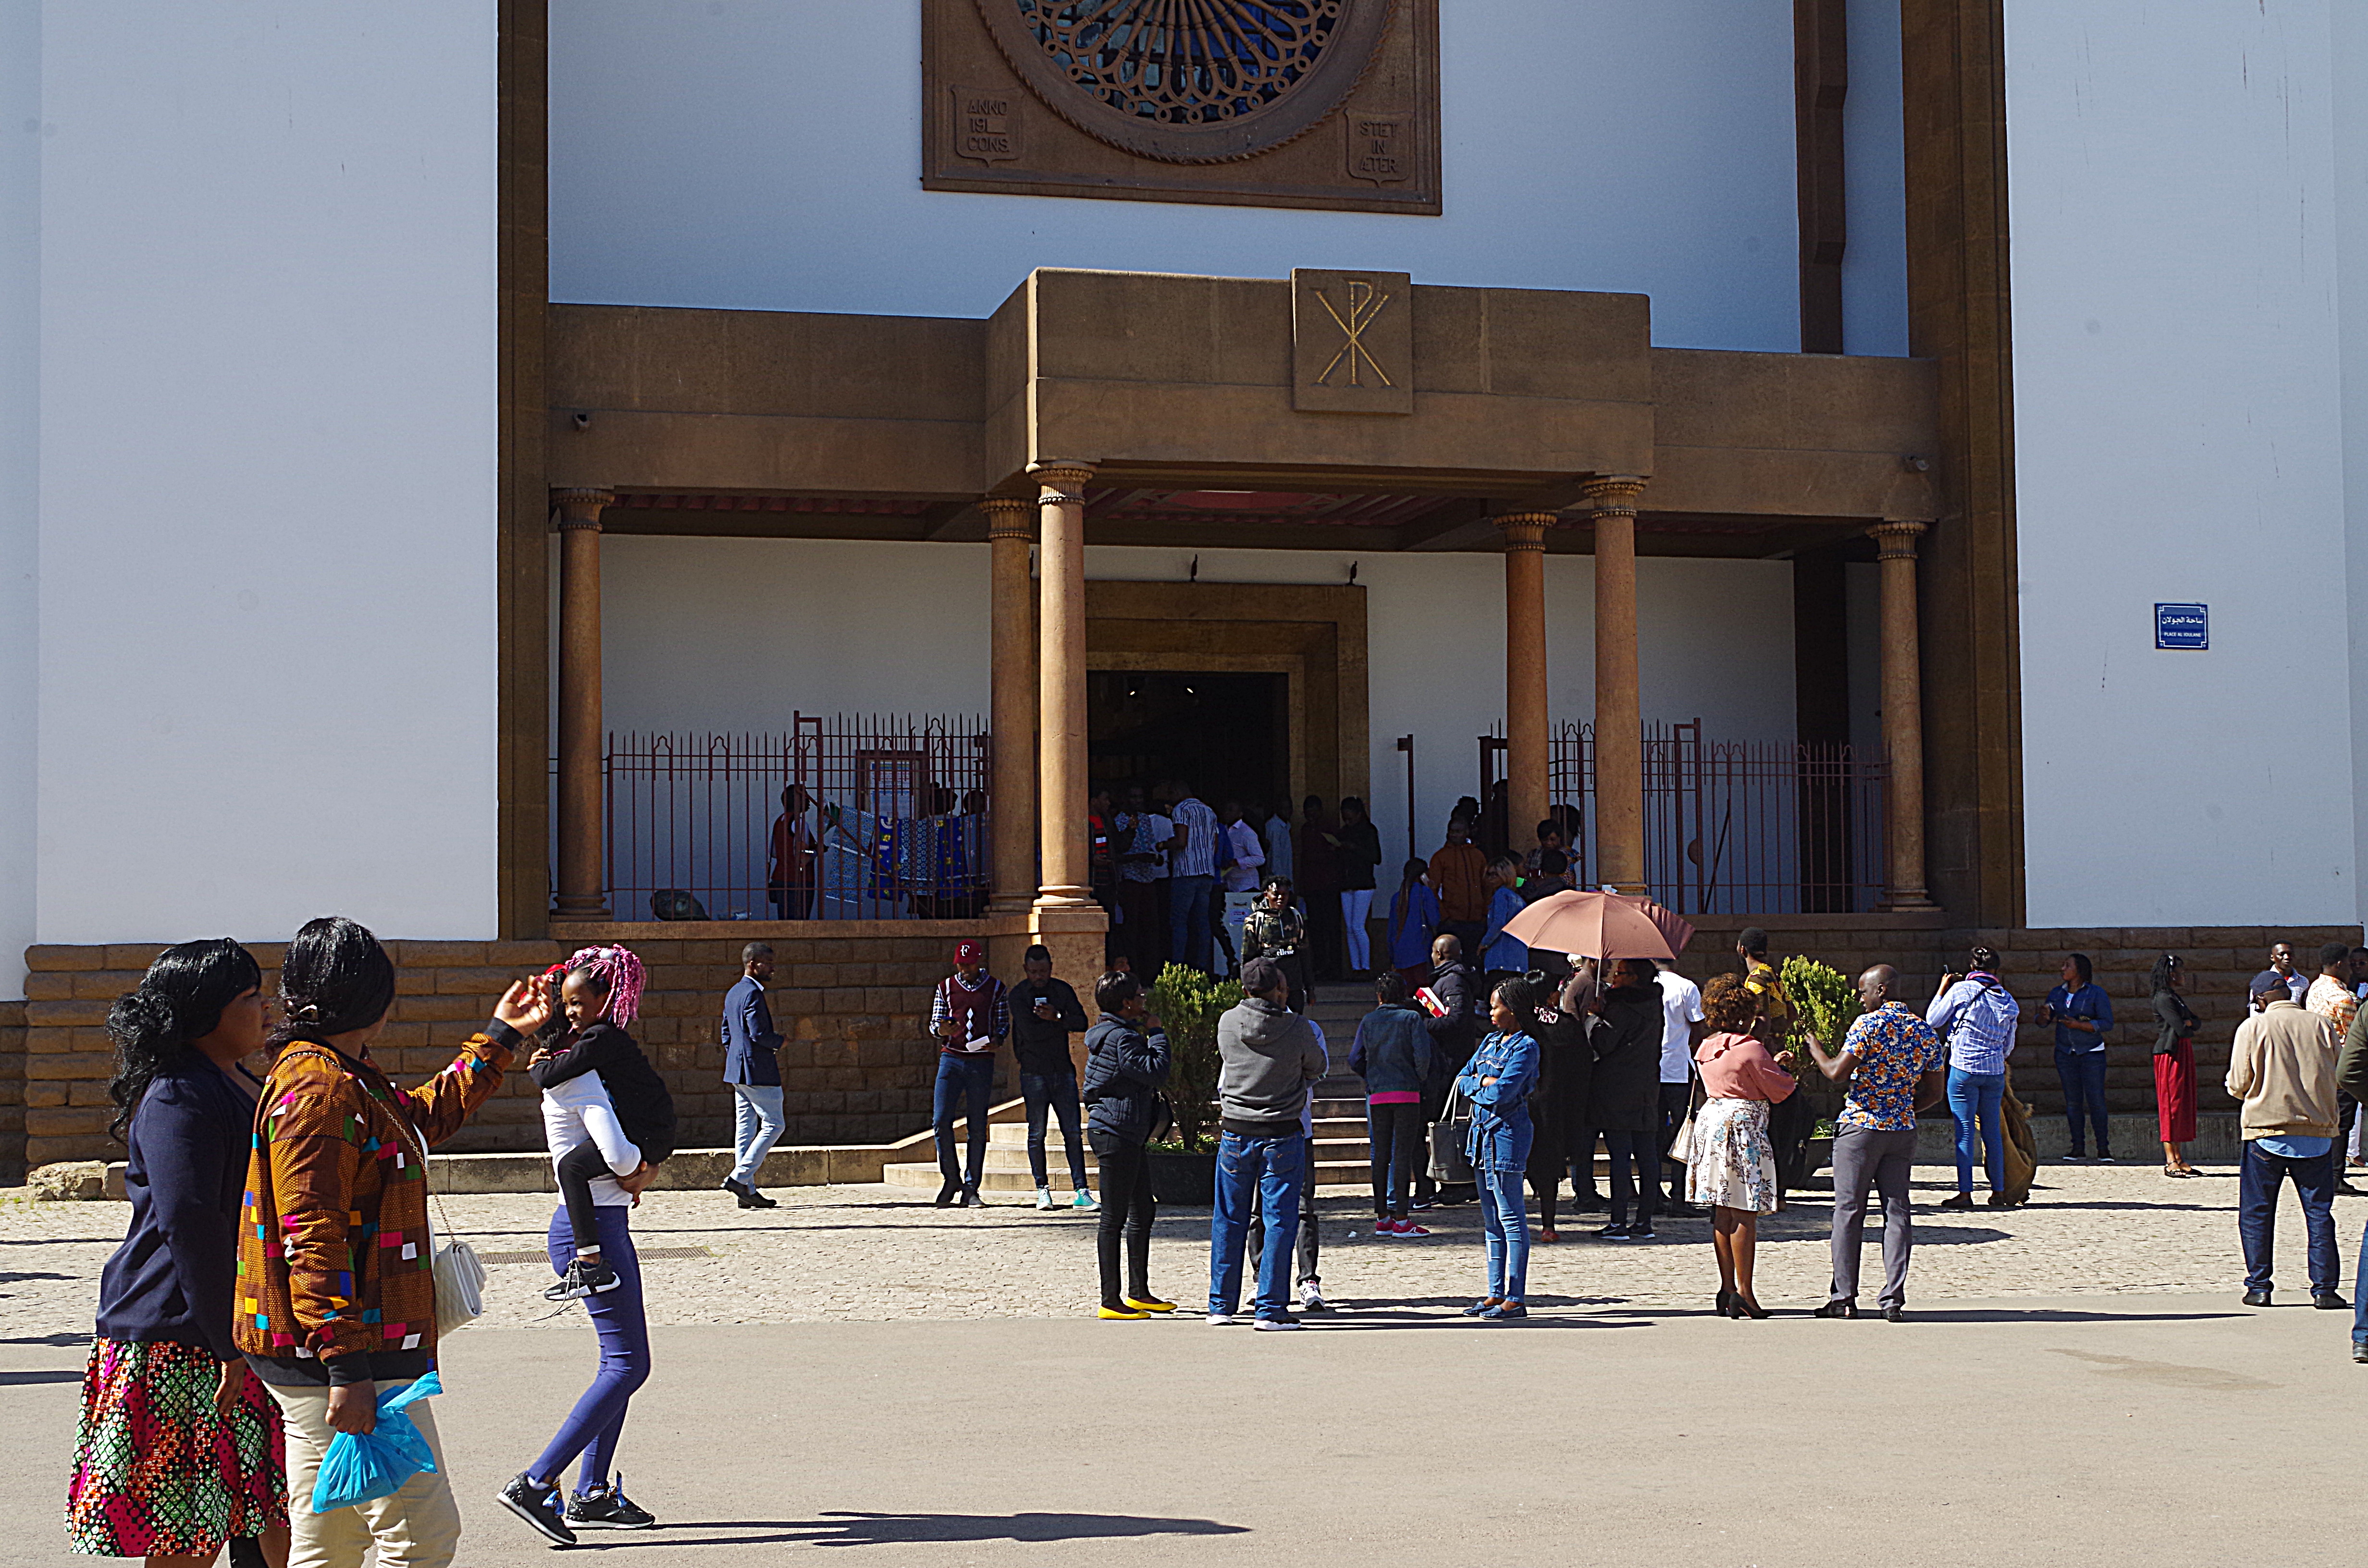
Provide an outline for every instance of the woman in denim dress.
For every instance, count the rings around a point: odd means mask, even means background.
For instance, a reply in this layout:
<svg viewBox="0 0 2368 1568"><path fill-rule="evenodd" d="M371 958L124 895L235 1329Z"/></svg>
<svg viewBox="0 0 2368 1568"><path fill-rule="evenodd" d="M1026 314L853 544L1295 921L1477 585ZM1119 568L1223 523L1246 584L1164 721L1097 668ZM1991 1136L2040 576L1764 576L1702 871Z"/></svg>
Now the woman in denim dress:
<svg viewBox="0 0 2368 1568"><path fill-rule="evenodd" d="M1530 1244L1522 1187L1534 1132L1526 1100L1539 1081L1540 1046L1523 1025L1533 1017L1543 982L1524 976L1500 982L1490 997L1492 1032L1483 1040L1456 1080L1457 1090L1474 1108L1466 1152L1474 1171L1486 1241L1487 1294L1463 1310L1465 1315L1497 1323L1525 1319L1525 1283Z"/></svg>

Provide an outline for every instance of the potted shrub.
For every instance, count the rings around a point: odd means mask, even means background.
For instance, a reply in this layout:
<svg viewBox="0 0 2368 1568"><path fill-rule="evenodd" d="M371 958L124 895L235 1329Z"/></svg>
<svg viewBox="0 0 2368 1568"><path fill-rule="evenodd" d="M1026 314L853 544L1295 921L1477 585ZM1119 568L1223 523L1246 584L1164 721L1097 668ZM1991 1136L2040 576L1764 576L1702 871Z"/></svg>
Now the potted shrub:
<svg viewBox="0 0 2368 1568"><path fill-rule="evenodd" d="M1221 1016L1244 995L1237 983L1212 978L1189 967L1170 963L1153 983L1148 998L1150 1011L1163 1023L1169 1045L1171 1067L1165 1093L1173 1122L1168 1137L1146 1146L1146 1167L1155 1198L1163 1205L1206 1206L1212 1202L1215 1175L1216 1089L1219 1073L1217 1026Z"/></svg>
<svg viewBox="0 0 2368 1568"><path fill-rule="evenodd" d="M1839 1110L1846 1091L1819 1072L1804 1042L1804 1036L1814 1034L1829 1052L1839 1051L1843 1036L1861 1013L1856 986L1835 968L1815 960L1796 955L1786 960L1780 975L1793 1009L1793 1024L1785 1044L1796 1053L1795 1075L1801 1085L1797 1091L1816 1119L1802 1169L1804 1176L1830 1162L1834 1118Z"/></svg>

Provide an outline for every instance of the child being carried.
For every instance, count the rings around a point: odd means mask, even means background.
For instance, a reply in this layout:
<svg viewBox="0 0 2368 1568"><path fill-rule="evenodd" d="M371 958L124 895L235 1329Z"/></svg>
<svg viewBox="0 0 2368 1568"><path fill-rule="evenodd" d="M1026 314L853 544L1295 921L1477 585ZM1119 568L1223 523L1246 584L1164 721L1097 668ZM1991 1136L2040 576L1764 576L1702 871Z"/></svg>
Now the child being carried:
<svg viewBox="0 0 2368 1568"><path fill-rule="evenodd" d="M621 1186L666 1159L675 1148L676 1115L667 1086L626 1028L636 1016L646 976L638 958L621 946L582 949L565 961L559 996L568 1032L533 1055L528 1074L540 1089L547 1139L576 1253L562 1278L543 1293L552 1301L575 1300L617 1289L619 1278L602 1258L595 1210L598 1204L636 1201L643 1182Z"/></svg>

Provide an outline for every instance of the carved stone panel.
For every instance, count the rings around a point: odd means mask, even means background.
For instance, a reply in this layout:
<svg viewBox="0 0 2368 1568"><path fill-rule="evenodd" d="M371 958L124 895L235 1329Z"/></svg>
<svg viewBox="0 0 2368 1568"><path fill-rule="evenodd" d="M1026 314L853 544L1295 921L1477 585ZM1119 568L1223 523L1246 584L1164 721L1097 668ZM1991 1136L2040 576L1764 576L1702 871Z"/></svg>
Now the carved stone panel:
<svg viewBox="0 0 2368 1568"><path fill-rule="evenodd" d="M1408 415L1414 413L1413 320L1414 297L1408 274L1297 269L1292 272L1293 406L1302 411Z"/></svg>
<svg viewBox="0 0 2368 1568"><path fill-rule="evenodd" d="M1388 211L1433 216L1440 212L1437 0L924 0L924 187L933 189Z"/></svg>

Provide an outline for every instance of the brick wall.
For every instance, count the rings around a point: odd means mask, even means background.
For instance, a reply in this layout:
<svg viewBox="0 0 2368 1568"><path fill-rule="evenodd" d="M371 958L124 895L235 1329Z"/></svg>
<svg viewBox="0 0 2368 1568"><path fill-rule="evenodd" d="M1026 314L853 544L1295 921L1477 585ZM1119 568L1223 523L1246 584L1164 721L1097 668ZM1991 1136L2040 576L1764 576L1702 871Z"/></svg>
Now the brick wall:
<svg viewBox="0 0 2368 1568"><path fill-rule="evenodd" d="M945 971L953 937L915 922L903 931L782 936L775 926L761 933L778 953L770 1004L786 1042L781 1052L790 1143L878 1143L906 1135L928 1124L937 1050L924 1036L930 985ZM102 1027L110 1000L133 985L158 949L154 945L29 949L22 1115L28 1164L121 1156L107 1134L111 1051ZM746 927L723 938L642 937L639 926L616 932L640 953L651 974L635 1035L666 1077L677 1100L683 1148L728 1145L734 1111L716 1034L722 994L738 976ZM373 1054L398 1078L425 1077L449 1062L452 1048L483 1023L504 985L564 957L575 943L389 941L398 970L398 1000ZM517 1074L449 1147L455 1152L511 1151L542 1146L533 1086ZM0 1014L0 1137L12 1126L6 1014ZM253 949L269 971L279 962L280 948L258 943Z"/></svg>

